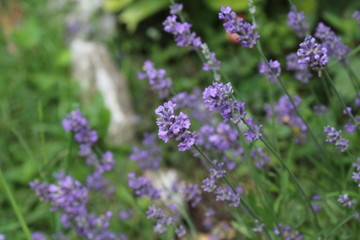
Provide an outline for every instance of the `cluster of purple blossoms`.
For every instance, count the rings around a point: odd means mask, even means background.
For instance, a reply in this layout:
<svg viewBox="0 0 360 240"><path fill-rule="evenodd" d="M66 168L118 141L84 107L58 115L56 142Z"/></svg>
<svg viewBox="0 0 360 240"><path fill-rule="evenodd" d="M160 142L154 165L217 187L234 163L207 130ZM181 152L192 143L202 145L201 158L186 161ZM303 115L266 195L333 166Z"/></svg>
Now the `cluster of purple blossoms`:
<svg viewBox="0 0 360 240"><path fill-rule="evenodd" d="M230 120L235 123L240 122L244 118L246 114L245 109L245 102L237 102L231 98L234 91L233 90L231 83L224 84L222 83L218 83L214 82L211 86L207 87L203 92L202 97L203 95L204 105L211 111L216 111L220 113L226 122Z"/></svg>
<svg viewBox="0 0 360 240"><path fill-rule="evenodd" d="M338 200L339 204L340 202L342 206L350 208L353 206L353 202L349 196L348 194L341 194L340 196L339 194Z"/></svg>
<svg viewBox="0 0 360 240"><path fill-rule="evenodd" d="M5 240L6 239L4 234L0 234L0 240Z"/></svg>
<svg viewBox="0 0 360 240"><path fill-rule="evenodd" d="M357 23L359 26L360 28L360 11L358 10L354 12L352 16L357 22Z"/></svg>
<svg viewBox="0 0 360 240"><path fill-rule="evenodd" d="M190 202L191 207L196 207L202 199L201 192L201 191L198 185L196 184L190 184L186 186L182 189L182 193L185 197L185 199L189 204Z"/></svg>
<svg viewBox="0 0 360 240"><path fill-rule="evenodd" d="M204 124L208 124L212 123L216 121L215 117L212 113L208 111L204 104L202 100L202 93L200 87L195 87L192 93L181 92L172 97L171 100L175 105L174 109L177 110L185 108L186 108L190 109L189 114L191 117Z"/></svg>
<svg viewBox="0 0 360 240"><path fill-rule="evenodd" d="M179 151L185 151L190 149L194 145L196 141L196 137L197 137L195 132L190 132L189 129L191 124L189 119L187 115L182 112L180 112L178 116L175 116L174 109L176 105L169 101L164 103L164 105L157 108L155 112L159 116L156 121L159 128L158 137L167 143L170 138L174 138L177 141L179 141L178 147Z"/></svg>
<svg viewBox="0 0 360 240"><path fill-rule="evenodd" d="M92 146L97 142L98 136L96 131L91 129L86 118L85 118L80 110L76 110L67 115L67 116L62 122L62 126L66 132L72 131L74 134L74 139L80 143L79 150L79 155L86 158L87 165L94 166L95 168L94 172L88 176L87 181L87 185L90 189L101 192L105 193L106 196L111 197L115 191L114 187L109 185L108 181L102 176L104 172L112 170L115 164L114 159L113 153L109 151L104 153L100 159L93 151Z"/></svg>
<svg viewBox="0 0 360 240"><path fill-rule="evenodd" d="M297 52L297 54L299 58L298 63L301 64L305 64L309 66L313 71L317 72L320 77L321 75L321 71L325 69L327 65L328 61L327 50L324 46L315 42L315 38L311 37L312 36L307 36L304 41L305 42L300 43L300 47Z"/></svg>
<svg viewBox="0 0 360 240"><path fill-rule="evenodd" d="M198 134L197 145L203 145L207 149L214 149L220 152L225 152L232 148L236 148L238 145L238 132L234 129L228 124L222 122L215 127L209 125L205 125L201 127Z"/></svg>
<svg viewBox="0 0 360 240"><path fill-rule="evenodd" d="M318 201L321 200L321 195L317 195L319 194L312 196L311 200L315 202L311 204L313 211L316 213L320 212L322 208Z"/></svg>
<svg viewBox="0 0 360 240"><path fill-rule="evenodd" d="M345 60L345 59L347 55L350 51L349 47L343 44L340 38L337 37L335 33L331 30L332 29L324 24L325 23L320 22L317 26L315 34L315 38L316 37L321 40L322 44L322 46L326 48L327 49L327 53L329 56L334 58L338 60Z"/></svg>
<svg viewBox="0 0 360 240"><path fill-rule="evenodd" d="M244 47L249 48L253 48L257 41L260 37L258 33L255 30L255 26L247 22L243 22L243 19L238 17L234 11L231 10L233 9L229 6L225 7L223 6L221 7L221 11L219 14L219 19L224 21L223 27L224 25L226 32L234 34L237 34L238 36L237 40L241 42L243 48Z"/></svg>
<svg viewBox="0 0 360 240"><path fill-rule="evenodd" d="M170 9L170 13L171 15L167 17L165 21L163 23L165 33L166 32L173 34L176 42L178 46L183 47L189 47L192 49L197 49L200 47L202 43L200 37L196 37L196 33L192 32L191 31L191 27L192 25L186 22L182 23L182 22L177 21L177 17L174 13L178 14L178 11L174 11L174 9L179 8L179 4L175 6L171 6Z"/></svg>
<svg viewBox="0 0 360 240"><path fill-rule="evenodd" d="M238 207L240 203L240 198L243 192L243 191L242 187L238 186L235 190L228 186L224 187L220 186L217 185L216 180L222 178L226 173L225 169L223 171L224 163L217 163L215 160L214 164L217 168L210 168L210 176L202 181L202 189L206 192L211 192L215 193L216 201L228 202L229 203L229 207Z"/></svg>
<svg viewBox="0 0 360 240"><path fill-rule="evenodd" d="M334 144L336 149L341 151L344 152L347 150L349 143L349 142L347 139L343 138L341 134L342 132L341 130L337 131L336 130L335 128L328 125L324 127L324 131L327 135L326 142Z"/></svg>
<svg viewBox="0 0 360 240"><path fill-rule="evenodd" d="M309 32L309 27L305 20L304 12L298 12L296 6L292 5L290 11L287 16L288 18L287 25L293 29L296 33L298 38L304 38Z"/></svg>
<svg viewBox="0 0 360 240"><path fill-rule="evenodd" d="M135 173L129 173L128 176L128 184L131 188L135 190L135 194L140 197L146 196L150 198L151 200L155 201L159 199L160 197L161 191L155 188L149 179L145 177L138 177L137 179Z"/></svg>
<svg viewBox="0 0 360 240"><path fill-rule="evenodd" d="M140 168L145 169L157 169L160 167L160 163L162 160L161 150L157 143L155 134L145 133L144 136L141 147L139 146L133 146L132 151L129 158L133 161L137 162Z"/></svg>
<svg viewBox="0 0 360 240"><path fill-rule="evenodd" d="M262 62L259 65L259 73L267 75L267 76L272 84L273 83L277 82L277 78L280 76L281 70L279 61L270 59L268 63Z"/></svg>
<svg viewBox="0 0 360 240"><path fill-rule="evenodd" d="M265 224L261 223L257 218L255 221L256 228L255 226L252 230L254 232L262 232L265 226Z"/></svg>
<svg viewBox="0 0 360 240"><path fill-rule="evenodd" d="M120 220L124 221L128 220L133 216L135 212L134 213L134 209L130 208L129 209L121 210L118 215Z"/></svg>
<svg viewBox="0 0 360 240"><path fill-rule="evenodd" d="M257 168L259 169L264 167L265 166L266 166L270 159L268 155L266 154L262 148L258 147L256 148L251 150L250 152L250 156L252 160L253 160L256 167Z"/></svg>
<svg viewBox="0 0 360 240"><path fill-rule="evenodd" d="M89 190L78 181L69 176L65 176L62 172L55 175L58 184L49 184L46 182L41 182L35 181L30 183L30 187L33 188L37 196L42 200L48 203L50 203L52 211L61 211L61 222L64 228L73 228L79 236L89 239L99 240L118 239L117 235L107 230L109 228L112 212L110 211L106 212L105 215L99 216L89 213L86 205L89 199Z"/></svg>
<svg viewBox="0 0 360 240"><path fill-rule="evenodd" d="M313 76L309 70L307 64L301 64L298 62L299 58L296 53L292 53L286 57L287 63L287 70L290 71L294 71L294 78L304 83L307 83L312 76Z"/></svg>
<svg viewBox="0 0 360 240"><path fill-rule="evenodd" d="M178 46L183 47L189 47L196 50L200 48L206 61L203 65L203 71L215 71L219 70L221 62L217 60L215 53L210 51L206 43L202 43L200 37L197 37L195 32L190 31L192 25L186 22L181 22L177 21L177 17L176 15L180 13L183 7L183 4L175 4L170 7L170 14L167 18L163 23L164 28L165 32L173 34L176 42ZM220 74L214 73L215 80L220 80Z"/></svg>
<svg viewBox="0 0 360 240"><path fill-rule="evenodd" d="M183 225L180 225L175 231L176 235L177 233L178 238L182 238L183 237L187 234L186 230Z"/></svg>
<svg viewBox="0 0 360 240"><path fill-rule="evenodd" d="M285 226L282 224L278 224L278 226L274 227L274 234L278 236L282 236L285 240L304 240L304 236L303 235L299 233L299 231L294 230L289 226Z"/></svg>
<svg viewBox="0 0 360 240"><path fill-rule="evenodd" d="M262 124L258 125L254 122L253 118L249 117L250 118L245 119L246 125L248 126L248 130L243 134L245 138L245 140L249 142L253 142L253 141L257 140L262 137L262 135L261 131L263 127L263 125Z"/></svg>
<svg viewBox="0 0 360 240"><path fill-rule="evenodd" d="M47 240L46 234L45 236L43 233L39 232L35 232L31 234L31 238L34 240Z"/></svg>
<svg viewBox="0 0 360 240"><path fill-rule="evenodd" d="M271 118L272 114L274 114L278 122L288 125L289 125L295 134L295 138L297 142L302 142L305 140L306 136L305 132L307 131L307 127L306 125L298 115L295 110L295 109L288 96L284 94L274 106L273 109L270 106L266 105L265 109L269 118ZM302 101L301 97L295 96L293 98L296 107L299 107Z"/></svg>
<svg viewBox="0 0 360 240"><path fill-rule="evenodd" d="M150 60L146 60L148 61L145 61L143 67L144 73L140 72L138 74L138 78L142 80L143 79L148 79L148 81L151 86L152 91L153 91L158 94L161 99L163 99L169 96L170 90L172 85L172 81L170 78L166 77L166 70L164 69L155 69L153 62L150 61Z"/></svg>
<svg viewBox="0 0 360 240"><path fill-rule="evenodd" d="M73 131L74 135L74 139L79 143L80 143L80 155L83 156L88 156L92 145L98 140L98 136L96 131L91 129L86 118L83 116L82 112L78 109L68 114L67 116L62 122L63 129L67 132Z"/></svg>
<svg viewBox="0 0 360 240"><path fill-rule="evenodd" d="M169 217L162 209L158 208L157 209L155 205L151 205L146 213L148 219L154 219L156 220L156 224L154 227L154 231L157 233L162 234L166 232L167 231L167 227L171 225L177 220L172 217Z"/></svg>

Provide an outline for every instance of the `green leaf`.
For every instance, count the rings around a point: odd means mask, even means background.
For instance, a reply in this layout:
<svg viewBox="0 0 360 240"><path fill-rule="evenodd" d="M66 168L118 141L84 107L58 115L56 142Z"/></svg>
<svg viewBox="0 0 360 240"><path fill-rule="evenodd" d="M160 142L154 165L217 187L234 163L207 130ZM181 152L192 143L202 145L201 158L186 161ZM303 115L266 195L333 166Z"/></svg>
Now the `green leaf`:
<svg viewBox="0 0 360 240"><path fill-rule="evenodd" d="M119 20L127 25L127 29L131 32L135 31L137 26L141 21L154 14L166 7L167 7L169 3L168 0L160 0L154 1L150 3L149 5L147 0L139 0L127 7L119 16Z"/></svg>
<svg viewBox="0 0 360 240"><path fill-rule="evenodd" d="M205 3L212 9L218 11L220 10L221 6L231 6L234 11L243 11L247 10L248 6L248 1L246 0L240 0L236 1L230 0L216 0L218 1L210 0L205 0Z"/></svg>
<svg viewBox="0 0 360 240"><path fill-rule="evenodd" d="M115 12L123 10L126 6L133 2L133 0L106 0L103 7L105 11Z"/></svg>

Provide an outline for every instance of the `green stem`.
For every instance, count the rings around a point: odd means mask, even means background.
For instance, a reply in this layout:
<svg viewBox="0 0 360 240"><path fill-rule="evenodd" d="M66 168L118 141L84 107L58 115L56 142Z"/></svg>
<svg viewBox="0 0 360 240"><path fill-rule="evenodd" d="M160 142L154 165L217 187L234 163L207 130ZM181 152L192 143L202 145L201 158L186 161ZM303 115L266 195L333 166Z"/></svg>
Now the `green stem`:
<svg viewBox="0 0 360 240"><path fill-rule="evenodd" d="M327 69L325 69L325 75L329 83L333 89L336 95L342 104L344 108L344 109L350 117L356 126L358 125L356 120L351 112L347 108L347 106L345 102L337 90Z"/></svg>
<svg viewBox="0 0 360 240"><path fill-rule="evenodd" d="M260 141L270 150L279 161L283 168L288 172L294 183L308 207L311 211L313 215L315 224L319 231L321 228L318 221L317 216L313 208L312 207L311 202L307 196L301 185L296 177L293 173L289 168L285 162L278 153L277 153L273 147L264 137L259 137ZM243 119L242 120L247 127L252 131L254 131L250 125Z"/></svg>
<svg viewBox="0 0 360 240"><path fill-rule="evenodd" d="M6 194L15 214L16 215L24 233L26 237L26 239L31 240L32 240L31 235L31 233L19 208L18 204L17 204L13 194L8 185L2 171L1 166L0 169L0 181L2 184L5 190Z"/></svg>
<svg viewBox="0 0 360 240"><path fill-rule="evenodd" d="M240 198L240 205L251 218L253 218L254 222L256 220L260 220L257 216L255 212L254 212L246 201L242 198ZM197 145L193 145L194 147L200 154L211 166L217 170L220 170L216 164L215 164L200 150ZM230 187L234 194L237 194L237 192L234 186L230 181L226 175L226 173L223 177L228 186ZM272 239L272 238L266 228L265 227L264 232L268 239Z"/></svg>

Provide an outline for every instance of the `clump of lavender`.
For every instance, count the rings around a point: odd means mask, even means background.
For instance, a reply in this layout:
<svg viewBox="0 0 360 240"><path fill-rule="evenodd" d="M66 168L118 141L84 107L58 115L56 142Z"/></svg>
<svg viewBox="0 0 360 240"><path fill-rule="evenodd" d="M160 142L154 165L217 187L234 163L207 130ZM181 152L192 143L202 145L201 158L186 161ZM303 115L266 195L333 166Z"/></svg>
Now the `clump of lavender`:
<svg viewBox="0 0 360 240"><path fill-rule="evenodd" d="M179 151L184 151L188 150L195 144L196 140L196 132L190 132L189 129L191 124L189 119L187 115L182 112L176 116L174 112L174 107L177 106L170 101L164 103L164 105L157 108L155 112L159 117L157 118L156 122L159 128L159 133L158 131L159 138L166 142L171 138L173 138L177 141L179 141L178 147Z"/></svg>
<svg viewBox="0 0 360 240"><path fill-rule="evenodd" d="M253 118L250 117L244 120L244 121L248 127L248 129L244 134L245 140L249 142L253 142L253 141L257 140L262 137L262 135L261 131L263 127L263 125L262 124L258 125L254 122Z"/></svg>
<svg viewBox="0 0 360 240"><path fill-rule="evenodd" d="M352 17L357 21L357 23L359 26L360 28L360 11L358 10L357 10L353 13Z"/></svg>
<svg viewBox="0 0 360 240"><path fill-rule="evenodd" d="M291 6L290 11L287 16L288 18L287 25L293 29L296 33L298 38L303 38L307 35L309 31L309 27L305 20L304 12L298 12L296 6L292 5L294 6Z"/></svg>
<svg viewBox="0 0 360 240"><path fill-rule="evenodd" d="M299 58L298 63L301 64L305 64L309 66L313 71L317 72L319 76L321 76L321 72L326 68L328 62L327 49L320 44L316 43L314 38L310 36L307 36L304 41L305 42L300 43L300 47L298 51L297 50L297 54Z"/></svg>
<svg viewBox="0 0 360 240"><path fill-rule="evenodd" d="M285 226L282 224L278 224L278 226L274 227L274 234L278 236L283 236L281 237L287 240L304 240L304 236L303 235L299 233L299 231L294 230L289 226Z"/></svg>
<svg viewBox="0 0 360 240"><path fill-rule="evenodd" d="M265 62L261 62L259 65L259 73L267 75L267 76L272 84L273 83L277 82L277 78L280 76L281 70L279 61L270 59L267 65Z"/></svg>
<svg viewBox="0 0 360 240"><path fill-rule="evenodd" d="M117 235L108 230L112 213L111 211L106 212L105 215L97 216L88 212L87 205L89 198L89 190L78 181L69 176L65 176L62 172L55 175L57 182L56 184L49 184L46 182L41 182L35 181L30 183L30 187L33 188L36 194L41 200L50 204L52 211L61 211L61 222L64 228L73 228L79 236L89 239L103 240L112 239L117 239Z"/></svg>
<svg viewBox="0 0 360 240"><path fill-rule="evenodd" d="M176 235L177 233L178 238L182 238L183 237L187 234L186 230L183 225L180 225L175 231Z"/></svg>
<svg viewBox="0 0 360 240"><path fill-rule="evenodd" d="M160 163L162 160L161 150L157 143L155 134L145 133L143 139L141 148L140 146L133 146L132 151L129 158L133 161L137 162L140 168L145 169L157 169L160 167Z"/></svg>
<svg viewBox="0 0 360 240"><path fill-rule="evenodd" d="M341 194L340 196L339 194L338 202L341 203L342 206L350 208L353 206L353 202L350 198L348 194Z"/></svg>
<svg viewBox="0 0 360 240"><path fill-rule="evenodd" d="M175 222L175 219L174 218L167 215L162 209L158 208L157 209L155 205L151 205L146 213L148 219L154 219L156 220L156 224L153 229L154 229L154 231L160 234L162 234L166 232L167 231L167 227L171 225Z"/></svg>
<svg viewBox="0 0 360 240"><path fill-rule="evenodd" d="M206 62L204 62L203 67L202 69L205 71L218 71L220 68L221 63L218 59L217 61L216 55L214 52L210 52L210 51L207 44L205 43L204 42L201 46L201 50L205 58ZM218 81L220 80L220 75L216 73L214 76L215 80Z"/></svg>
<svg viewBox="0 0 360 240"><path fill-rule="evenodd" d="M182 194L184 195L187 202L190 203L191 207L196 207L201 201L202 200L201 191L198 185L196 184L187 184L182 190Z"/></svg>
<svg viewBox="0 0 360 240"><path fill-rule="evenodd" d="M304 83L307 83L312 76L313 76L309 70L307 64L301 63L301 64L298 62L299 58L296 53L292 53L286 57L287 63L287 70L290 71L295 71L294 78Z"/></svg>
<svg viewBox="0 0 360 240"><path fill-rule="evenodd" d="M306 137L307 126L297 114L293 105L290 101L288 96L284 94L274 106L273 109L269 106L266 106L265 109L269 118L271 118L272 114L274 114L278 122L288 125L289 125L295 134L295 139L300 142L304 141ZM302 101L301 97L295 96L293 98L296 107L299 107Z"/></svg>
<svg viewBox="0 0 360 240"><path fill-rule="evenodd" d="M341 134L342 132L341 130L337 131L336 130L335 128L328 125L324 128L324 131L327 135L326 142L334 144L336 149L341 151L344 152L347 150L349 143L349 142L347 139L343 138Z"/></svg>
<svg viewBox="0 0 360 240"><path fill-rule="evenodd" d="M170 78L166 77L166 70L164 69L155 69L153 62L149 60L148 60L144 62L143 67L144 73L140 72L138 74L138 78L142 80L143 79L148 79L148 81L151 86L152 91L153 91L159 95L159 97L163 99L168 97L172 86L172 81Z"/></svg>
<svg viewBox="0 0 360 240"><path fill-rule="evenodd" d="M257 41L260 37L258 33L255 30L255 26L247 22L243 22L243 19L238 17L237 16L230 6L225 7L223 6L221 7L221 11L219 14L219 19L224 21L223 27L224 25L226 32L234 34L237 34L238 36L237 40L241 42L243 48L244 47L249 48L253 48Z"/></svg>
<svg viewBox="0 0 360 240"><path fill-rule="evenodd" d="M335 33L331 30L332 29L324 24L325 23L320 22L317 26L315 34L315 38L316 37L321 40L322 44L322 46L326 48L327 49L327 53L329 56L334 58L338 60L345 60L345 59L347 55L350 51L349 47L343 44L340 38L337 37Z"/></svg>

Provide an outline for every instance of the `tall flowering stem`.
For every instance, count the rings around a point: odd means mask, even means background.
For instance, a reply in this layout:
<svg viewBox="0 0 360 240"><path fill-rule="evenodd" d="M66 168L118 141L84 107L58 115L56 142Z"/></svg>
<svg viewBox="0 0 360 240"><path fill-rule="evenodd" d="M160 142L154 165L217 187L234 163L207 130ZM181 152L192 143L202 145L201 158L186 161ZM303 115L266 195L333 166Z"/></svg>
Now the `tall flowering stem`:
<svg viewBox="0 0 360 240"><path fill-rule="evenodd" d="M9 201L13 209L23 231L25 235L27 240L32 240L31 233L22 214L13 194L10 189L3 174L1 167L0 168L0 181L2 184Z"/></svg>
<svg viewBox="0 0 360 240"><path fill-rule="evenodd" d="M242 198L240 198L240 204L241 206L250 217L253 218L254 221L259 219L256 214L251 208L247 202ZM212 162L200 149L195 143L193 146L206 161L209 165L210 165L215 169L219 171L220 170L217 165ZM235 193L237 192L234 186L230 181L226 175L225 173L223 176L223 178L228 186L230 187L234 194ZM268 239L272 239L272 238L266 228L265 227L264 232Z"/></svg>

